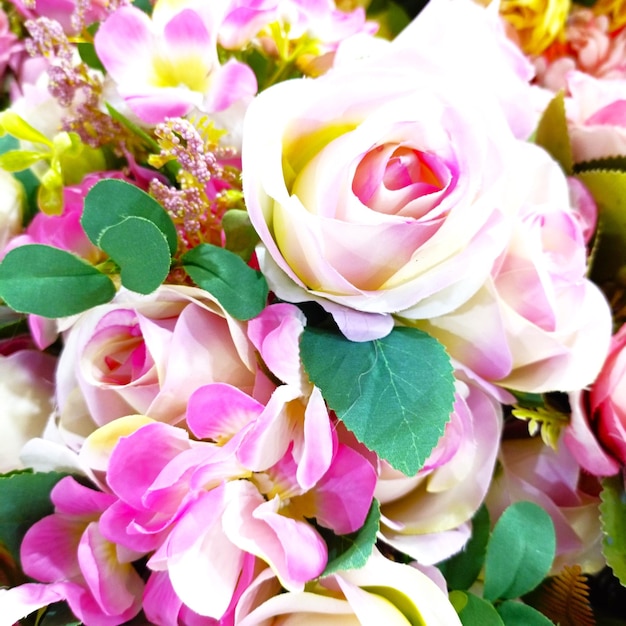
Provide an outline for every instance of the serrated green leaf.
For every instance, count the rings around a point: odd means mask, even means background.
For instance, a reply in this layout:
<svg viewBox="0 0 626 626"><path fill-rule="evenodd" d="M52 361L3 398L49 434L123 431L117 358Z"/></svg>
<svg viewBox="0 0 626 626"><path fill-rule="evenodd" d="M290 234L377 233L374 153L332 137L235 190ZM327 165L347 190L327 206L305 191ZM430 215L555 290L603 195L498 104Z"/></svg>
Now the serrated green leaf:
<svg viewBox="0 0 626 626"><path fill-rule="evenodd" d="M582 172L576 176L588 187L598 205L599 211L598 245L594 252L591 276L594 281L601 282L614 279L618 270L626 264L626 172L614 171L598 171Z"/></svg>
<svg viewBox="0 0 626 626"><path fill-rule="evenodd" d="M419 471L442 435L451 413L454 399L454 381L450 360L441 344L428 334L413 328L397 327L384 338L367 342L352 342L341 335L314 328L307 327L301 337L301 355L305 369L313 383L319 387L329 406L362 443L404 474L413 475Z"/></svg>
<svg viewBox="0 0 626 626"><path fill-rule="evenodd" d="M449 593L449 599L457 612L463 626L504 626L504 623L493 605L489 602L471 593L456 590Z"/></svg>
<svg viewBox="0 0 626 626"><path fill-rule="evenodd" d="M97 305L110 301L116 293L115 287L109 278L81 259L68 252L40 244L29 244L11 250L0 264L0 297L13 309L18 312L39 314L44 317L57 318L75 314Z"/></svg>
<svg viewBox="0 0 626 626"><path fill-rule="evenodd" d="M560 165L564 172L568 175L572 173L573 165L573 159L564 103L564 95L561 90L550 102L543 113L535 133L535 143L545 149Z"/></svg>
<svg viewBox="0 0 626 626"><path fill-rule="evenodd" d="M222 221L222 226L226 239L226 248L241 257L246 263L251 257L259 238L258 234L252 225L247 211L240 209L231 209L224 214Z"/></svg>
<svg viewBox="0 0 626 626"><path fill-rule="evenodd" d="M184 268L195 283L200 287L215 296L220 303L229 314L240 320L248 320L259 314L266 305L269 290L264 275L248 266L240 257L226 249L209 244L201 244L188 252L181 258Z"/></svg>
<svg viewBox="0 0 626 626"><path fill-rule="evenodd" d="M503 621L505 626L554 626L553 622L544 615L532 607L517 601L509 600L498 605L498 612Z"/></svg>
<svg viewBox="0 0 626 626"><path fill-rule="evenodd" d="M49 497L49 493L57 482L67 474L59 473L34 473L30 471L20 471L0 476L0 541L5 544L18 564L20 545L25 533L36 521L53 512L53 507Z"/></svg>
<svg viewBox="0 0 626 626"><path fill-rule="evenodd" d="M483 566L490 532L490 520L487 508L483 505L476 513L472 520L472 535L462 551L440 564L439 568L446 579L449 590L468 590L477 578Z"/></svg>
<svg viewBox="0 0 626 626"><path fill-rule="evenodd" d="M579 162L574 165L574 173L577 174L582 172L600 170L615 170L626 171L626 156L620 155L609 157Z"/></svg>
<svg viewBox="0 0 626 626"><path fill-rule="evenodd" d="M328 549L328 562L322 576L326 576L333 573L353 569L358 569L364 566L371 554L376 541L380 518L380 507L377 500L374 499L362 528L351 534L338 536L328 529L318 526L318 530L326 542Z"/></svg>
<svg viewBox="0 0 626 626"><path fill-rule="evenodd" d="M154 223L144 218L132 216L124 219L119 223L105 229L100 238L100 246L120 268L121 283L127 288L140 294L149 294L156 290L166 278L170 269L171 260L168 243L164 235Z"/></svg>
<svg viewBox="0 0 626 626"><path fill-rule="evenodd" d="M143 218L153 223L163 234L168 243L170 254L174 255L177 249L178 241L176 230L171 218L159 203L141 189L127 182L116 179L104 179L95 184L86 196L81 223L87 235L94 245L101 247L100 240L106 230L129 217L136 217Z"/></svg>
<svg viewBox="0 0 626 626"><path fill-rule="evenodd" d="M549 571L555 556L556 542L554 526L552 520L546 511L532 502L520 501L509 506L497 521L488 543L485 564L484 597L489 600L517 598L529 592L540 584Z"/></svg>
<svg viewBox="0 0 626 626"><path fill-rule="evenodd" d="M602 528L604 536L603 541L603 553L609 566L622 585L626 587L626 493L623 478L619 475L603 479L602 484L600 511Z"/></svg>

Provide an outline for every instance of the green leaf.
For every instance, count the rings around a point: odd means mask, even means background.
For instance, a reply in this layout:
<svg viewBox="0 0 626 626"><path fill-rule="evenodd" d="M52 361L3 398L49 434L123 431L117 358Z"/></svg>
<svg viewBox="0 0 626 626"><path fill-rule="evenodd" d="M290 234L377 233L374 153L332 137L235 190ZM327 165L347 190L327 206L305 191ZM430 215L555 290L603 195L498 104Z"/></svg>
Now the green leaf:
<svg viewBox="0 0 626 626"><path fill-rule="evenodd" d="M483 566L490 530L490 520L487 508L483 505L476 513L472 520L472 535L462 551L440 564L439 568L446 579L448 588L456 590L467 590L477 578Z"/></svg>
<svg viewBox="0 0 626 626"><path fill-rule="evenodd" d="M626 171L626 156L620 155L608 157L579 162L574 165L574 173L576 174L587 171L600 170L615 170Z"/></svg>
<svg viewBox="0 0 626 626"><path fill-rule="evenodd" d="M463 626L504 626L504 623L493 605L485 600L471 593L456 590L451 592L449 596L450 601L457 612Z"/></svg>
<svg viewBox="0 0 626 626"><path fill-rule="evenodd" d="M240 320L248 320L259 314L266 305L269 290L264 275L248 266L240 257L226 249L210 244L201 244L183 255L181 260L185 269L194 282L200 287L215 296L220 303L229 314Z"/></svg>
<svg viewBox="0 0 626 626"><path fill-rule="evenodd" d="M0 115L0 128L9 134L21 140L33 143L39 143L51 147L52 143L47 137L29 124L15 112L10 110L5 110Z"/></svg>
<svg viewBox="0 0 626 626"><path fill-rule="evenodd" d="M365 565L373 550L379 528L380 514L380 507L377 499L373 501L362 529L348 535L336 535L328 529L318 526L318 530L328 545L328 562L322 576L326 576L335 572L361 568Z"/></svg>
<svg viewBox="0 0 626 626"><path fill-rule="evenodd" d="M535 135L535 143L544 148L560 165L564 172L568 175L572 173L573 164L573 160L564 102L564 95L561 90L551 101L546 108L539 122Z"/></svg>
<svg viewBox="0 0 626 626"><path fill-rule="evenodd" d="M60 602L48 606L42 618L37 622L36 626L81 626L81 622L76 619L66 602Z"/></svg>
<svg viewBox="0 0 626 626"><path fill-rule="evenodd" d="M222 227L224 231L226 239L226 248L239 256L246 262L250 259L257 243L259 242L259 237L251 223L247 211L240 209L231 209L224 214L222 221Z"/></svg>
<svg viewBox="0 0 626 626"><path fill-rule="evenodd" d="M599 227L598 231L599 244L594 252L591 276L594 281L601 282L614 279L619 269L626 264L626 172L597 170L579 173L577 176L587 187L592 194L599 208Z"/></svg>
<svg viewBox="0 0 626 626"><path fill-rule="evenodd" d="M85 64L91 68L104 72L106 71L97 54L93 43L85 42L79 42L77 45L78 52L81 59Z"/></svg>
<svg viewBox="0 0 626 626"><path fill-rule="evenodd" d="M609 566L622 585L626 587L626 493L623 479L619 474L615 476L604 478L602 484L600 511L601 522L604 536L603 541L603 553Z"/></svg>
<svg viewBox="0 0 626 626"><path fill-rule="evenodd" d="M10 150L1 155L0 156L0 168L1 168L9 172L19 172L27 169L47 156L47 155L38 151L14 150Z"/></svg>
<svg viewBox="0 0 626 626"><path fill-rule="evenodd" d="M305 369L313 383L318 386L329 406L362 443L404 474L413 475L419 471L442 435L451 413L454 399L454 381L450 360L441 344L431 336L414 328L396 327L384 338L367 342L352 342L341 335L314 328L306 327L301 338L301 355Z"/></svg>
<svg viewBox="0 0 626 626"><path fill-rule="evenodd" d="M540 584L549 571L555 556L556 540L553 522L547 512L539 506L531 502L521 501L513 504L507 508L496 523L487 547L485 570L484 597L489 600L517 598L533 589Z"/></svg>
<svg viewBox="0 0 626 626"><path fill-rule="evenodd" d="M140 217L152 222L163 234L168 242L170 254L174 255L177 249L178 241L176 229L170 217L160 204L141 189L127 182L116 179L104 179L95 184L85 198L85 203L81 223L89 239L97 246L101 247L100 239L108 228L117 224L129 217Z"/></svg>
<svg viewBox="0 0 626 626"><path fill-rule="evenodd" d="M171 260L168 243L164 235L154 223L144 218L131 216L104 230L100 238L100 246L120 268L121 281L124 286L133 291L143 294L149 294L158 288L168 275L170 268Z"/></svg>
<svg viewBox="0 0 626 626"><path fill-rule="evenodd" d="M20 544L26 531L37 521L53 512L53 507L49 495L54 485L67 474L53 472L49 473L34 473L29 470L0 475L0 541L5 544L17 563L19 563Z"/></svg>
<svg viewBox="0 0 626 626"><path fill-rule="evenodd" d="M41 244L29 244L11 250L0 264L0 296L14 311L37 314L45 317L56 318L75 314L111 300L115 294L115 286L109 278L81 259L68 252Z"/></svg>
<svg viewBox="0 0 626 626"><path fill-rule="evenodd" d="M497 610L506 626L554 626L553 622L544 615L532 607L523 603L509 600L500 604Z"/></svg>

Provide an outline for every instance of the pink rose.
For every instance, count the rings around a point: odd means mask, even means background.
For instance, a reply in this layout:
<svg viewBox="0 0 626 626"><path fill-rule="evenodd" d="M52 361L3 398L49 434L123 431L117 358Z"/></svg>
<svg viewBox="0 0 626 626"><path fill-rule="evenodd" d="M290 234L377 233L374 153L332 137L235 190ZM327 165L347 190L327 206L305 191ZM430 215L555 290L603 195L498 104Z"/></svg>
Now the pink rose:
<svg viewBox="0 0 626 626"><path fill-rule="evenodd" d="M513 178L528 181L526 153L521 152L500 100L489 90L476 89L472 75L465 75L452 63L438 63L438 51L409 45L405 39L376 57L337 67L318 79L290 80L267 89L253 101L246 116L242 152L243 186L250 217L263 242L257 253L262 268L278 297L290 301L315 300L334 315L342 330L350 339L363 340L386 334L394 324L390 314L421 318L447 313L467 301L483 283L510 236L511 219L520 206L507 190ZM437 32L446 28L439 11L427 23ZM520 80L512 67L510 77Z"/></svg>
<svg viewBox="0 0 626 626"><path fill-rule="evenodd" d="M568 112L570 119L570 136L574 161L579 162L626 154L626 78L601 80L580 72L573 72L568 75L568 86L571 93L572 102Z"/></svg>
<svg viewBox="0 0 626 626"><path fill-rule="evenodd" d="M111 303L94 308L79 316L65 334L65 347L60 357L57 378L57 396L61 430L78 438L77 444L98 426L129 414L146 414L161 421L175 423L183 419L190 395L200 386L215 382L227 383L251 394L255 381L256 364L252 345L246 335L246 325L231 319L209 294L197 288L178 286L162 286L154 294L144 297L122 290Z"/></svg>
<svg viewBox="0 0 626 626"><path fill-rule="evenodd" d="M534 168L526 170L527 180L509 188L523 206L515 226L515 231L506 251L494 266L491 276L471 299L452 313L417 323L420 327L436 336L447 348L451 356L485 379L510 389L539 393L549 391L571 391L583 388L595 380L607 353L611 331L611 311L602 293L586 276L586 247L582 228L585 221L578 210L571 209L567 183L559 168L545 153L528 143L527 149L533 153Z"/></svg>
<svg viewBox="0 0 626 626"><path fill-rule="evenodd" d="M595 428L601 442L619 461L622 465L626 465L626 323L612 338L609 353L602 369L591 389L589 396L589 401L592 424Z"/></svg>

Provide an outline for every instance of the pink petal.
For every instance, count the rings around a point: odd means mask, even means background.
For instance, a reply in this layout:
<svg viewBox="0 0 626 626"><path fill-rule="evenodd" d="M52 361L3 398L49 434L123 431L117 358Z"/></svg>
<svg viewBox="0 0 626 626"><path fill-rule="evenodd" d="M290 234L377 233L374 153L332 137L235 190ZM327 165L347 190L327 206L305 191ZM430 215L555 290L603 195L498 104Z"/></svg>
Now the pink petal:
<svg viewBox="0 0 626 626"><path fill-rule="evenodd" d="M258 88L255 75L249 66L232 59L219 68L215 68L211 76L211 87L205 98L204 109L208 112L215 112L224 110L237 101L241 99L254 96Z"/></svg>

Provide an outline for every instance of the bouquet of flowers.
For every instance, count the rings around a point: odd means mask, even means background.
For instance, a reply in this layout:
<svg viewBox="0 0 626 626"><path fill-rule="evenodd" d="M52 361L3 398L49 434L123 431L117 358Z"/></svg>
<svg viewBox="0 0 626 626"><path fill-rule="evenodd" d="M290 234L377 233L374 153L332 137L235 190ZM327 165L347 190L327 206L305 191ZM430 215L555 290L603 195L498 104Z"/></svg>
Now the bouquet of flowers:
<svg viewBox="0 0 626 626"><path fill-rule="evenodd" d="M413 14L391 1L256 0L3 0L0 13L0 132L0 625L315 626L322 625L514 626L623 624L626 545L626 6L617 0L433 0Z"/></svg>

